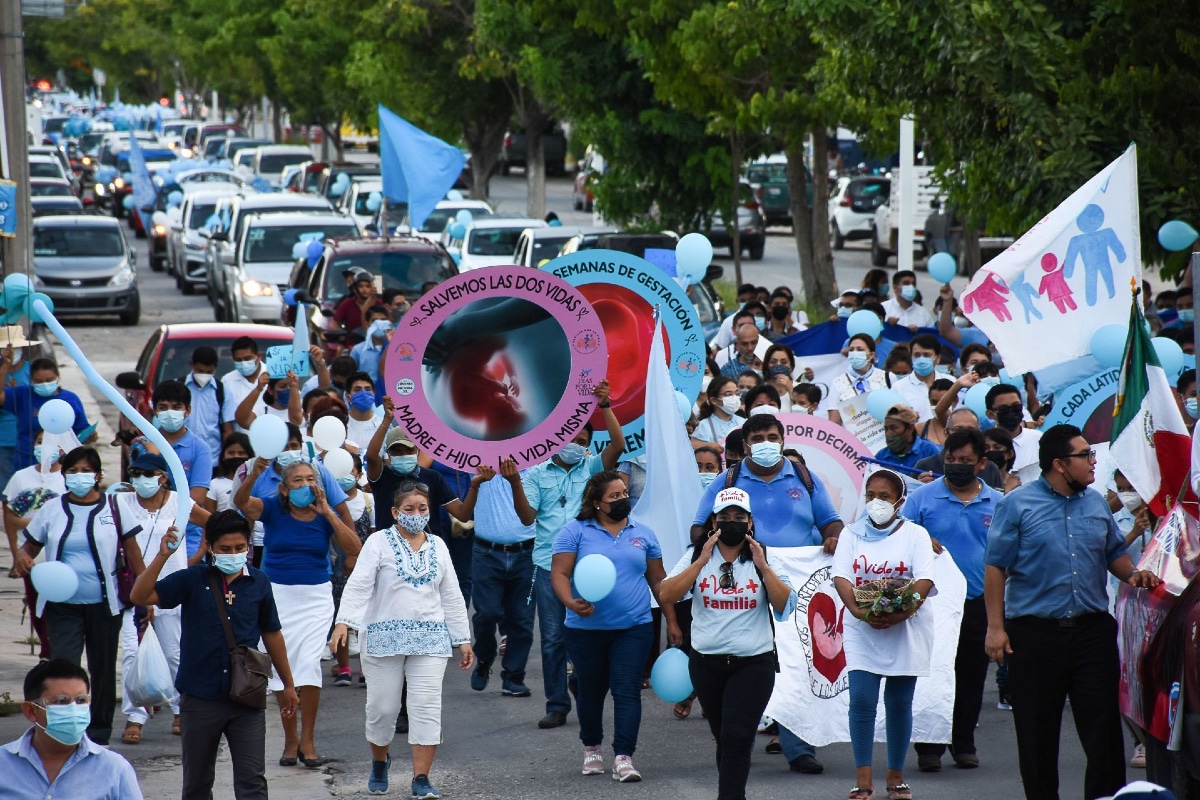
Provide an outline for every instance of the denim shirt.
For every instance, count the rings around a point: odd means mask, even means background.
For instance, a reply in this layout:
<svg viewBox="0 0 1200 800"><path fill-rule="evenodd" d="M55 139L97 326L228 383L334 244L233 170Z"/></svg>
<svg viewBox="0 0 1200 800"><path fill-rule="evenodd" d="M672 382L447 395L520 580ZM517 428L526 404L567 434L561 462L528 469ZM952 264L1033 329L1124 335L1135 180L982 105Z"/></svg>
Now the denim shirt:
<svg viewBox="0 0 1200 800"><path fill-rule="evenodd" d="M985 564L1006 570L1005 618L1028 616L1057 619L1106 612L1108 608L1106 589L1108 566L1126 553L1125 544L1103 495L1088 489L1065 496L1058 493L1043 476L1013 491L997 503L988 536Z"/></svg>
<svg viewBox="0 0 1200 800"><path fill-rule="evenodd" d="M122 756L94 743L85 735L76 749L67 759L53 782L48 781L41 758L34 748L32 740L35 729L31 727L19 739L0 747L0 773L3 777L3 786L0 790L0 796L14 800L45 800L49 798L87 798L91 800L142 800L142 795L133 766Z"/></svg>

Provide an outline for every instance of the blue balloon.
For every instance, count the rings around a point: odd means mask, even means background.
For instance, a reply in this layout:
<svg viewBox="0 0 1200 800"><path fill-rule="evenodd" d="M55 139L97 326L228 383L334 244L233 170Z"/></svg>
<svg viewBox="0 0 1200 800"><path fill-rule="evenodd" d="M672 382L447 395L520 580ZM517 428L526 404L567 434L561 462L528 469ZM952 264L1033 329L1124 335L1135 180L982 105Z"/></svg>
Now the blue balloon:
<svg viewBox="0 0 1200 800"><path fill-rule="evenodd" d="M368 197L366 203L367 208L371 213L376 211L382 206L382 195L378 192L371 192Z"/></svg>
<svg viewBox="0 0 1200 800"><path fill-rule="evenodd" d="M1094 359L1106 367L1116 367L1122 363L1129 331L1125 325L1110 324L1100 327L1092 336L1090 342L1091 354Z"/></svg>
<svg viewBox="0 0 1200 800"><path fill-rule="evenodd" d="M704 235L697 233L689 233L681 238L676 247L676 275L682 278L686 275L693 276L700 275L696 280L702 279L712 261L713 249L710 241ZM697 282L694 280L689 283Z"/></svg>
<svg viewBox="0 0 1200 800"><path fill-rule="evenodd" d="M272 459L279 455L286 448L288 439L288 429L287 424L283 419L270 415L263 415L255 418L249 430L249 438L254 451L259 458Z"/></svg>
<svg viewBox="0 0 1200 800"><path fill-rule="evenodd" d="M883 323L877 314L869 310L859 310L850 315L847 319L847 335L851 336L861 333L868 335L874 340L878 338L883 329Z"/></svg>
<svg viewBox="0 0 1200 800"><path fill-rule="evenodd" d="M456 221L464 226L464 227L470 225L473 220L473 215L471 211L467 209L460 209L455 216Z"/></svg>
<svg viewBox="0 0 1200 800"><path fill-rule="evenodd" d="M594 603L601 601L611 592L615 585L616 579L616 568L612 561L602 554L594 553L583 557L577 562L574 569L573 580L576 590L581 597L589 602Z"/></svg>
<svg viewBox="0 0 1200 800"><path fill-rule="evenodd" d="M303 258L307 258L307 242L298 242L294 244L291 255L293 260L297 260Z"/></svg>
<svg viewBox="0 0 1200 800"><path fill-rule="evenodd" d="M294 307L297 303L296 296L298 289L294 288L288 288L283 295L283 300L284 304L290 307Z"/></svg>
<svg viewBox="0 0 1200 800"><path fill-rule="evenodd" d="M690 419L692 412L693 404L682 391L676 390L675 394L681 418L685 424Z"/></svg>
<svg viewBox="0 0 1200 800"><path fill-rule="evenodd" d="M1178 376L1184 366L1184 354L1179 344L1173 340L1161 337L1155 337L1152 342L1160 363L1171 385L1175 385Z"/></svg>
<svg viewBox="0 0 1200 800"><path fill-rule="evenodd" d="M872 390L867 397L867 410L876 420L883 421L889 409L897 405L907 405L903 397L897 391L886 388Z"/></svg>
<svg viewBox="0 0 1200 800"><path fill-rule="evenodd" d="M49 602L61 603L71 599L78 590L78 575L70 566L61 561L48 561L34 566L30 573L30 578L39 596Z"/></svg>
<svg viewBox="0 0 1200 800"><path fill-rule="evenodd" d="M1161 226L1158 233L1158 240L1165 249L1172 251L1181 251L1190 247L1200 235L1192 226L1185 222L1178 220L1171 220Z"/></svg>
<svg viewBox="0 0 1200 800"><path fill-rule="evenodd" d="M672 647L661 653L655 661L651 674L651 685L656 694L666 703L677 703L685 700L694 692L689 671L689 657L681 649Z"/></svg>
<svg viewBox="0 0 1200 800"><path fill-rule="evenodd" d="M940 252L928 258L927 267L928 274L937 281L944 284L950 282L957 272L957 265L953 256L945 252Z"/></svg>
<svg viewBox="0 0 1200 800"><path fill-rule="evenodd" d="M976 413L980 419L986 419L986 397L991 387L982 383L978 383L967 390L964 396L963 404Z"/></svg>
<svg viewBox="0 0 1200 800"><path fill-rule="evenodd" d="M450 201L460 201L464 199L464 196L461 191L455 189L451 189L446 195L446 199Z"/></svg>
<svg viewBox="0 0 1200 800"><path fill-rule="evenodd" d="M465 237L466 227L464 223L459 222L455 222L450 224L448 229L450 237L456 240L460 240Z"/></svg>
<svg viewBox="0 0 1200 800"><path fill-rule="evenodd" d="M125 210L131 210L135 207L134 198L130 193L124 196L122 201L122 205Z"/></svg>
<svg viewBox="0 0 1200 800"><path fill-rule="evenodd" d="M175 207L180 205L183 199L183 193L178 190L174 190L168 196L168 207Z"/></svg>
<svg viewBox="0 0 1200 800"><path fill-rule="evenodd" d="M26 295L34 291L33 285L27 274L23 273L13 273L4 278L3 285L4 294L6 299L13 303L19 302Z"/></svg>
<svg viewBox="0 0 1200 800"><path fill-rule="evenodd" d="M38 412L38 422L47 433L56 434L65 433L71 429L75 421L75 411L67 401L59 398L54 398L45 402Z"/></svg>
<svg viewBox="0 0 1200 800"><path fill-rule="evenodd" d="M324 244L319 240L313 240L307 243L306 252L307 263L310 268L315 267L324 252Z"/></svg>
<svg viewBox="0 0 1200 800"><path fill-rule="evenodd" d="M46 323L46 316L36 309L36 301L40 301L44 303L48 314L53 314L54 310L54 302L49 296L40 292L33 294L30 298L29 310L28 315L31 321L37 323Z"/></svg>

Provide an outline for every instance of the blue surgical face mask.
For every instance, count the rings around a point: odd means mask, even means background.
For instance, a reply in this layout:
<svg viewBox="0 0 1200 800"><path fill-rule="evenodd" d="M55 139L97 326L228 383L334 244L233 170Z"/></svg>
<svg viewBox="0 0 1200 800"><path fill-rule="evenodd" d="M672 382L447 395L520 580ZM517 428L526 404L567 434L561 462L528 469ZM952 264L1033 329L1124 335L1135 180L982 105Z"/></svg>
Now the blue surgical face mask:
<svg viewBox="0 0 1200 800"><path fill-rule="evenodd" d="M702 487L707 488L716 478L718 473L700 473L699 476Z"/></svg>
<svg viewBox="0 0 1200 800"><path fill-rule="evenodd" d="M48 736L61 743L68 746L78 745L91 722L90 706L85 704L72 703L68 705L53 705L45 707L47 723L43 728Z"/></svg>
<svg viewBox="0 0 1200 800"><path fill-rule="evenodd" d="M764 331L767 325L767 321L765 317L755 316L755 322L756 326L759 331Z"/></svg>
<svg viewBox="0 0 1200 800"><path fill-rule="evenodd" d="M847 358L850 365L854 370L861 370L867 365L869 358L869 353L862 351L849 351Z"/></svg>
<svg viewBox="0 0 1200 800"><path fill-rule="evenodd" d="M943 374L947 375L951 374L951 370L950 365L942 364L936 364L935 367L935 371L940 374Z"/></svg>
<svg viewBox="0 0 1200 800"><path fill-rule="evenodd" d="M147 499L157 494L161 488L158 476L138 476L130 478L130 482L137 494L141 497Z"/></svg>
<svg viewBox="0 0 1200 800"><path fill-rule="evenodd" d="M337 479L337 484L342 490L347 492L355 486L357 482L357 478L353 475L347 475Z"/></svg>
<svg viewBox="0 0 1200 800"><path fill-rule="evenodd" d="M998 376L996 377L992 377L984 378L979 381L980 384L990 387L996 386L1000 384L1000 380Z"/></svg>
<svg viewBox="0 0 1200 800"><path fill-rule="evenodd" d="M183 428L185 420L185 412L178 410L167 410L156 414L154 420L154 425L166 433L173 433L177 432Z"/></svg>
<svg viewBox="0 0 1200 800"><path fill-rule="evenodd" d="M241 361L235 361L234 365L237 372L243 376L248 377L254 374L258 368L258 362L257 358L254 358Z"/></svg>
<svg viewBox="0 0 1200 800"><path fill-rule="evenodd" d="M849 317L854 313L855 309L849 306L839 306L837 309L837 316L840 318L845 319Z"/></svg>
<svg viewBox="0 0 1200 800"><path fill-rule="evenodd" d="M32 384L32 388L35 394L42 397L48 397L54 395L58 390L58 380L41 383Z"/></svg>
<svg viewBox="0 0 1200 800"><path fill-rule="evenodd" d="M396 474L407 475L412 473L417 469L418 463L418 457L415 455L404 455L402 456L392 456L390 459L390 467Z"/></svg>
<svg viewBox="0 0 1200 800"><path fill-rule="evenodd" d="M935 368L935 363L933 357L915 357L912 362L913 366L913 370L919 377L925 377L931 374Z"/></svg>
<svg viewBox="0 0 1200 800"><path fill-rule="evenodd" d="M33 448L33 457L36 464L41 464L42 459L43 449L41 445L38 445ZM61 456L61 449L51 456L50 463L52 465L58 461Z"/></svg>
<svg viewBox="0 0 1200 800"><path fill-rule="evenodd" d="M280 467L284 468L300 462L304 460L304 454L303 450L286 450L277 455L275 461Z"/></svg>
<svg viewBox="0 0 1200 800"><path fill-rule="evenodd" d="M917 293L917 289L915 285L905 285L900 288L900 296L904 299L911 302L916 298Z"/></svg>
<svg viewBox="0 0 1200 800"><path fill-rule="evenodd" d="M1189 416L1194 419L1200 418L1200 400L1195 397L1185 399L1185 409Z"/></svg>
<svg viewBox="0 0 1200 800"><path fill-rule="evenodd" d="M574 465L580 462L583 458L586 452L583 446L575 442L571 442L562 448L557 455L560 461L568 465Z"/></svg>
<svg viewBox="0 0 1200 800"><path fill-rule="evenodd" d="M750 447L750 456L752 461L759 466L766 468L774 467L782 458L782 445L777 442L768 442L757 442Z"/></svg>
<svg viewBox="0 0 1200 800"><path fill-rule="evenodd" d="M311 505L315 499L315 495L312 486L305 486L289 489L288 496L288 501L291 506L302 509Z"/></svg>
<svg viewBox="0 0 1200 800"><path fill-rule="evenodd" d="M1177 312L1177 317L1180 323L1185 324L1193 324L1195 319L1194 314L1194 309L1179 309Z"/></svg>
<svg viewBox="0 0 1200 800"><path fill-rule="evenodd" d="M351 395L350 400L351 409L361 412L369 411L375 407L375 396L373 392L365 390L360 390Z"/></svg>
<svg viewBox="0 0 1200 800"><path fill-rule="evenodd" d="M277 405L283 407L287 407L291 394L291 389L281 389L274 393L274 400Z"/></svg>
<svg viewBox="0 0 1200 800"><path fill-rule="evenodd" d="M96 473L88 472L66 474L64 477L64 483L69 492L76 497L84 497L95 488L96 482Z"/></svg>
<svg viewBox="0 0 1200 800"><path fill-rule="evenodd" d="M241 572L244 568L247 562L247 552L232 554L213 554L212 559L213 565L225 575L232 575Z"/></svg>

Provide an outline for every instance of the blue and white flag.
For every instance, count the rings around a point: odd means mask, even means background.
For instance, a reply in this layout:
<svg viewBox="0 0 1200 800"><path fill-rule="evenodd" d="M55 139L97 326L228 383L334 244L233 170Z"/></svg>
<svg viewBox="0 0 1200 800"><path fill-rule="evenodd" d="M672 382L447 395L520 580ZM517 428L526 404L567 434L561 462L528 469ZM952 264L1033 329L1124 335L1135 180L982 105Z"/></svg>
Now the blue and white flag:
<svg viewBox="0 0 1200 800"><path fill-rule="evenodd" d="M390 201L408 203L409 225L414 229L419 228L458 179L465 164L465 157L459 149L417 128L382 105L378 105L383 193Z"/></svg>
<svg viewBox="0 0 1200 800"><path fill-rule="evenodd" d="M140 209L154 202L156 195L155 189L140 144L137 139L136 132L130 132L129 159L132 182L132 195L135 208Z"/></svg>
<svg viewBox="0 0 1200 800"><path fill-rule="evenodd" d="M15 237L18 223L17 206L17 183L5 180L0 180L0 237Z"/></svg>
<svg viewBox="0 0 1200 800"><path fill-rule="evenodd" d="M959 300L967 317L995 344L1009 373L1014 375L1046 368L1090 355L1092 334L1100 327L1128 318L1130 281L1141 284L1141 262L1135 145L1129 148L977 273Z"/></svg>

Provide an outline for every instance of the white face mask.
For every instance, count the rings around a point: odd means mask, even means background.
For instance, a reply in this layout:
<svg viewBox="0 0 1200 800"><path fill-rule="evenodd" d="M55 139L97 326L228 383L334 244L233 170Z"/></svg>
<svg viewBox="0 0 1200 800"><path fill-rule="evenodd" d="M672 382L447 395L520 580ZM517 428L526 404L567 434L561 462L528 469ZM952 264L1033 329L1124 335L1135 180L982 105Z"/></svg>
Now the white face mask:
<svg viewBox="0 0 1200 800"><path fill-rule="evenodd" d="M893 504L881 499L874 499L866 503L866 512L873 523L877 526L882 526L888 523L896 514L896 509Z"/></svg>
<svg viewBox="0 0 1200 800"><path fill-rule="evenodd" d="M1118 497L1125 508L1132 513L1136 511L1144 504L1139 494L1133 491L1126 492L1117 492Z"/></svg>
<svg viewBox="0 0 1200 800"><path fill-rule="evenodd" d="M213 379L215 375L208 373L197 373L193 372L192 375L193 382L200 388L206 387Z"/></svg>
<svg viewBox="0 0 1200 800"><path fill-rule="evenodd" d="M741 406L741 397L736 395L721 398L721 406L725 412L732 415L737 413Z"/></svg>

